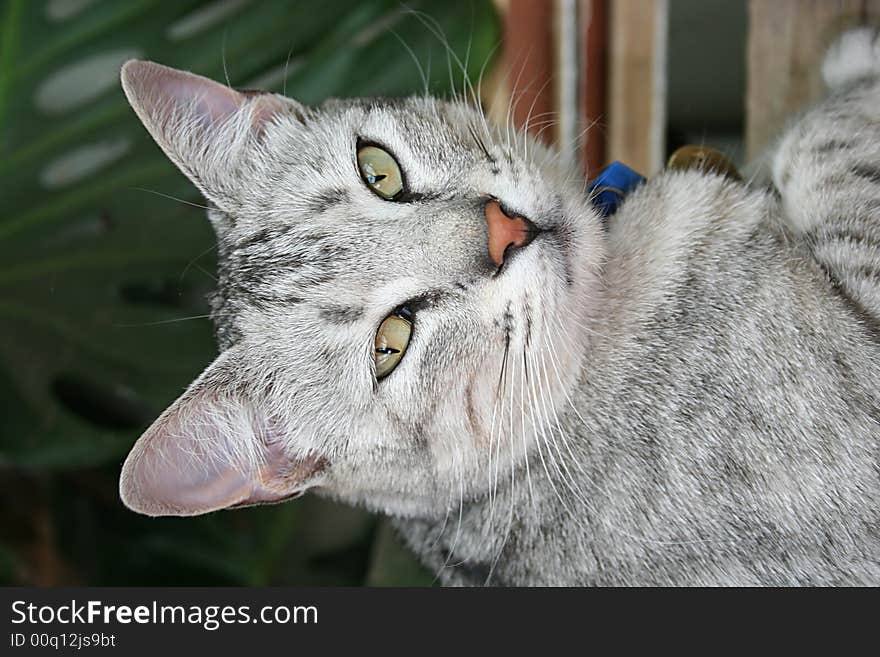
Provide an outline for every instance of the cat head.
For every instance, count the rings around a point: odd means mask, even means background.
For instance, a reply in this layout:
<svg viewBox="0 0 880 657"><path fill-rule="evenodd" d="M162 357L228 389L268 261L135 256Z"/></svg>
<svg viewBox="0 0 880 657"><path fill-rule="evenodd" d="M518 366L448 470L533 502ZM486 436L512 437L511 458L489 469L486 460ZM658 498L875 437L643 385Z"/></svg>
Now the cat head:
<svg viewBox="0 0 880 657"><path fill-rule="evenodd" d="M191 515L228 507L281 501L311 488L343 500L402 516L434 516L486 491L535 449L553 449L547 436L578 372L587 337L582 326L593 307L603 250L602 228L583 191L583 181L535 140L486 124L481 111L463 102L428 98L332 100L311 108L277 94L237 91L207 79L148 62L131 61L122 70L122 85L132 106L157 143L208 199L219 250L218 288L212 304L221 354L137 441L123 467L119 491L129 508L151 515Z"/></svg>

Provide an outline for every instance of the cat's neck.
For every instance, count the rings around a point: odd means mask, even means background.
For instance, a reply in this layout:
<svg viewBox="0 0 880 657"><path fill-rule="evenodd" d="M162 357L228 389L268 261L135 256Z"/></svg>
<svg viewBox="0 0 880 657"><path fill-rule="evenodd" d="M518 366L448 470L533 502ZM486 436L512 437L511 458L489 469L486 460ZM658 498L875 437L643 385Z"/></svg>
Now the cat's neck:
<svg viewBox="0 0 880 657"><path fill-rule="evenodd" d="M562 434L551 437L552 445L535 446L527 462L500 474L489 490L480 496L452 506L444 516L432 518L397 518L392 521L409 545L445 585L502 585L538 575L517 572L518 568L533 560L527 556L537 551L545 553L553 547L543 544L544 537L567 525L577 534L576 542L585 550L584 539L591 532L584 525L592 521L585 502L592 495L578 461L582 458L582 440L573 433L579 421L573 407L561 412L559 428L567 433L564 444ZM588 567L593 560L579 557L576 568ZM558 568L556 573L548 574L550 581L564 574Z"/></svg>

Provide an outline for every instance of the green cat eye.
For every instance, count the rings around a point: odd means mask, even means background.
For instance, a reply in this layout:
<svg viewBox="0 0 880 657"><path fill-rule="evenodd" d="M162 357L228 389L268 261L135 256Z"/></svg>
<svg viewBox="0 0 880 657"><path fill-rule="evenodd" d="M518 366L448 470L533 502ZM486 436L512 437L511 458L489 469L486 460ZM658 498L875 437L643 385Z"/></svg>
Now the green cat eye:
<svg viewBox="0 0 880 657"><path fill-rule="evenodd" d="M383 378L392 372L401 360L409 343L412 332L411 314L407 313L408 318L396 313L387 317L380 325L375 338L375 362L377 379Z"/></svg>
<svg viewBox="0 0 880 657"><path fill-rule="evenodd" d="M391 200L403 190L403 180L401 171L396 161L387 151L375 146L363 146L357 150L358 166L362 177L368 187L383 199Z"/></svg>

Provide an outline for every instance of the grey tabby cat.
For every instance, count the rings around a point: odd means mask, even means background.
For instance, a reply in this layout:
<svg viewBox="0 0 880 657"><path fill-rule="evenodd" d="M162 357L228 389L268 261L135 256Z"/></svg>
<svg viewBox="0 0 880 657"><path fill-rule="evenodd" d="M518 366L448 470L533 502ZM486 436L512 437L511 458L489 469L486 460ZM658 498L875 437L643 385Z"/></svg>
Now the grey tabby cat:
<svg viewBox="0 0 880 657"><path fill-rule="evenodd" d="M390 515L408 544L445 584L744 585L880 584L880 42L875 31L863 29L846 34L825 59L824 74L833 94L786 133L772 159L772 187L744 184L708 171L663 172L633 193L605 227L585 194L582 176L533 139L488 123L468 104L427 98L334 100L309 108L276 94L238 92L204 78L147 62L129 61L122 70L122 84L135 111L163 150L208 198L219 243L219 280L213 308L221 354L136 443L123 468L119 490L126 505L147 515L189 515L295 497L308 489Z"/></svg>

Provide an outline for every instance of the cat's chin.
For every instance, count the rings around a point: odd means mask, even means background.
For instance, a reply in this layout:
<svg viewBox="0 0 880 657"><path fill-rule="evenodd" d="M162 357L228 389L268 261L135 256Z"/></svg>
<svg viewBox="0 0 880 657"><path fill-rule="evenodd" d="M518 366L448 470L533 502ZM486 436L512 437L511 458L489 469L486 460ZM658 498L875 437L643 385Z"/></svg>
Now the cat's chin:
<svg viewBox="0 0 880 657"><path fill-rule="evenodd" d="M370 512L397 518L408 519L434 520L443 518L447 513L446 507L437 505L437 497L425 495L409 495L394 493L367 491L346 491L342 492L335 490L331 487L321 486L310 489L308 493L348 505L362 508Z"/></svg>

